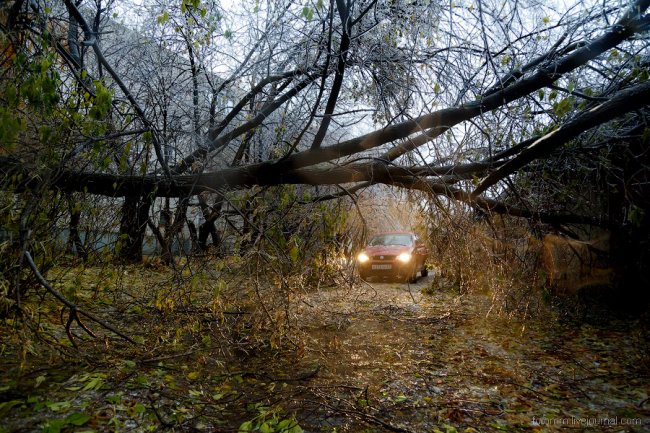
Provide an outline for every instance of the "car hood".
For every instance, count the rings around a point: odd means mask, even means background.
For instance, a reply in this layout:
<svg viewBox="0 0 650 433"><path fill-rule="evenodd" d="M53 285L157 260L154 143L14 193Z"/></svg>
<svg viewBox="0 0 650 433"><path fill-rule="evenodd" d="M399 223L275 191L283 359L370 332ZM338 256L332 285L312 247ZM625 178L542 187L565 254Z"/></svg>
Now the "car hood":
<svg viewBox="0 0 650 433"><path fill-rule="evenodd" d="M398 255L405 252L411 253L414 247L408 246L396 246L390 245L388 246L369 246L364 249L364 252L368 255Z"/></svg>

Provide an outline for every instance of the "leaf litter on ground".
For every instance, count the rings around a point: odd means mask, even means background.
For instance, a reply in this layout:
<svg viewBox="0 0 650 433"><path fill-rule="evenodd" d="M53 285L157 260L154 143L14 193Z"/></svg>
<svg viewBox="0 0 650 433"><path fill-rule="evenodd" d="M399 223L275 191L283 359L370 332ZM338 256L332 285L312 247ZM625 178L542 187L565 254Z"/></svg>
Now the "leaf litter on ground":
<svg viewBox="0 0 650 433"><path fill-rule="evenodd" d="M34 333L10 320L2 324L3 345L0 379L0 432L145 431L161 430L236 431L249 427L255 431L281 431L278 426L317 432L413 432L582 431L650 432L650 378L647 321L610 319L597 322L529 319L525 322L490 314L490 299L484 295L442 290L422 292L436 276L421 278L418 284L374 283L309 291L292 296L284 314L292 315L281 333L253 307L254 292L239 289L248 285L245 278L228 280L216 299L210 282L193 281L193 290L183 294L166 271L134 266L119 270L85 269L76 273L78 302L85 302L143 343L135 347L111 336L82 340L78 350L69 346L58 324L56 304L42 304L40 325L45 335L39 342Z"/></svg>

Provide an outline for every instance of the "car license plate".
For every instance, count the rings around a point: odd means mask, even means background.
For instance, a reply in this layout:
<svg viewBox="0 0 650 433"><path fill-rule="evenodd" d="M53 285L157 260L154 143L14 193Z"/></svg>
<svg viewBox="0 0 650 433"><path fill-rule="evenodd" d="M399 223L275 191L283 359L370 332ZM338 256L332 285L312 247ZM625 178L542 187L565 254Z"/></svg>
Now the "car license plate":
<svg viewBox="0 0 650 433"><path fill-rule="evenodd" d="M385 270L392 269L392 265L390 264L373 264L372 267L373 270Z"/></svg>

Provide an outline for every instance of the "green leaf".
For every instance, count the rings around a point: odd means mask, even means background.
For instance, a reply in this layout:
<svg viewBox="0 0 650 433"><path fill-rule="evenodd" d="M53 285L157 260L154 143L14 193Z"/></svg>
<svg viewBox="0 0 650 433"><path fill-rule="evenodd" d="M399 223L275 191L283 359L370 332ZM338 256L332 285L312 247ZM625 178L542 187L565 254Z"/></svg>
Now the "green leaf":
<svg viewBox="0 0 650 433"><path fill-rule="evenodd" d="M69 409L71 405L71 401L67 401L53 402L49 401L44 404L49 408L49 409L56 412L63 411Z"/></svg>
<svg viewBox="0 0 650 433"><path fill-rule="evenodd" d="M300 251L299 247L298 246L294 244L291 248L289 252L290 258L293 264L297 263Z"/></svg>
<svg viewBox="0 0 650 433"><path fill-rule="evenodd" d="M449 425L444 425L445 431L445 433L457 433L457 429L453 426Z"/></svg>
<svg viewBox="0 0 650 433"><path fill-rule="evenodd" d="M280 421L277 426L278 429L282 431L291 427L293 421L290 419L287 419Z"/></svg>
<svg viewBox="0 0 650 433"><path fill-rule="evenodd" d="M42 375L41 375L36 378L34 387L36 388L40 386L46 379L46 376Z"/></svg>
<svg viewBox="0 0 650 433"><path fill-rule="evenodd" d="M573 107L572 99L573 98L569 97L563 99L555 104L554 103L553 109L554 113L560 118L566 116Z"/></svg>
<svg viewBox="0 0 650 433"><path fill-rule="evenodd" d="M65 422L61 420L52 420L47 422L42 431L42 433L60 433L62 428L65 426Z"/></svg>
<svg viewBox="0 0 650 433"><path fill-rule="evenodd" d="M313 18L314 14L314 10L311 8L307 6L305 6L302 11L301 16L306 19L304 20L311 21Z"/></svg>
<svg viewBox="0 0 650 433"><path fill-rule="evenodd" d="M18 117L18 113L11 110L0 107L0 149L5 148L12 151L19 133L27 128L22 118Z"/></svg>
<svg viewBox="0 0 650 433"><path fill-rule="evenodd" d="M164 11L161 15L156 18L157 23L161 25L166 23L169 19L169 15L167 11Z"/></svg>
<svg viewBox="0 0 650 433"><path fill-rule="evenodd" d="M299 425L297 421L293 418L280 421L276 427L276 432L287 433L302 433L303 429Z"/></svg>
<svg viewBox="0 0 650 433"><path fill-rule="evenodd" d="M135 413L140 414L145 412L146 411L146 407L142 404L141 403L137 403L134 407L133 409Z"/></svg>
<svg viewBox="0 0 650 433"><path fill-rule="evenodd" d="M574 83L573 81L568 84L567 89L569 92L573 92L575 88L575 81Z"/></svg>
<svg viewBox="0 0 650 433"><path fill-rule="evenodd" d="M89 115L92 119L99 120L103 120L111 107L112 101L112 94L110 90L104 86L102 82L98 80L94 80L96 95L93 101L93 105L89 111Z"/></svg>
<svg viewBox="0 0 650 433"><path fill-rule="evenodd" d="M84 391L93 390L97 390L101 388L104 384L103 380L99 377L93 377L83 388Z"/></svg>
<svg viewBox="0 0 650 433"><path fill-rule="evenodd" d="M8 401L1 403L0 404L0 418L4 418L5 415L14 407L21 404L23 402L20 400L10 400L12 401Z"/></svg>
<svg viewBox="0 0 650 433"><path fill-rule="evenodd" d="M239 433L244 432L249 432L253 430L253 423L250 421L246 421L241 424L238 430Z"/></svg>
<svg viewBox="0 0 650 433"><path fill-rule="evenodd" d="M69 424L71 424L75 426L81 426L87 423L91 418L89 415L77 412L76 412L67 416L64 421Z"/></svg>
<svg viewBox="0 0 650 433"><path fill-rule="evenodd" d="M112 404L117 404L121 403L122 399L122 394L114 394L116 395L111 395L106 397L106 401Z"/></svg>

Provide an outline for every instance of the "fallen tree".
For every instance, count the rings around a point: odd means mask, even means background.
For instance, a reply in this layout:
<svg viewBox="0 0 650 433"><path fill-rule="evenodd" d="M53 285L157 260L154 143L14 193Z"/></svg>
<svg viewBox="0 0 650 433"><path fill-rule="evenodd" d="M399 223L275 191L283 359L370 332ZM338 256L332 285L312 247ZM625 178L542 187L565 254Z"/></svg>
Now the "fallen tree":
<svg viewBox="0 0 650 433"><path fill-rule="evenodd" d="M584 224L615 228L623 225L622 209L649 209L640 186L648 168L640 157L647 148L648 57L649 1L639 0L628 5L600 6L543 17L537 24L521 18L516 6L479 3L479 8L451 5L447 11L435 3L400 5L379 1L338 1L300 8L288 1L245 12L260 15L256 25L236 36L218 18L233 13L209 1L142 7L143 27L134 28L110 20L106 7L65 0L63 7L46 8L37 1L15 1L2 7L2 49L0 186L7 194L8 208L19 214L17 231L27 234L37 218L39 196L45 192L123 198L120 222L122 260L135 263L141 259L144 233L149 226L166 245L187 216L188 198L197 196L205 224L198 231L205 245L209 233L217 240L214 223L221 215L224 198L229 192L284 185L331 186L304 203L351 196L378 183L460 201L484 214L504 214L555 225ZM605 182L582 186L612 200L583 200L579 205L555 197L572 194L582 187L554 182L553 175L578 169L623 180L612 193ZM175 215L162 231L153 215ZM18 251L29 251L30 238L21 234ZM635 159L641 162L633 174L625 172ZM601 158L593 164L583 161L598 151ZM510 26L500 26L504 13L510 17ZM248 203L238 209L245 221ZM213 71L227 70L223 77Z"/></svg>

